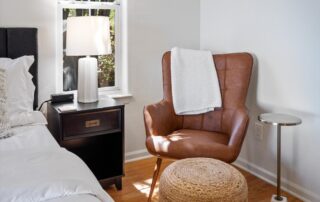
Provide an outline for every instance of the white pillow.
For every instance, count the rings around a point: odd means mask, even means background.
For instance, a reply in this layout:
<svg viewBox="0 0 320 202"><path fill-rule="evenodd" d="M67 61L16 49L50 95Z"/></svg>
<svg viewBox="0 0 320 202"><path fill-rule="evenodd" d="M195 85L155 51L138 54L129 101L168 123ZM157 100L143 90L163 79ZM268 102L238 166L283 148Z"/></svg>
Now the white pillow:
<svg viewBox="0 0 320 202"><path fill-rule="evenodd" d="M2 69L0 69L0 139L5 138L11 136L9 118L7 114L7 96L6 75L6 71Z"/></svg>
<svg viewBox="0 0 320 202"><path fill-rule="evenodd" d="M19 116L19 114L24 113L33 112L33 107L34 95L35 87L32 81L32 76L29 72L29 67L33 64L34 60L34 56L23 56L16 59L4 58L0 58L0 68L6 70L7 76L7 100L8 106L7 110L10 118L14 116L15 117Z"/></svg>

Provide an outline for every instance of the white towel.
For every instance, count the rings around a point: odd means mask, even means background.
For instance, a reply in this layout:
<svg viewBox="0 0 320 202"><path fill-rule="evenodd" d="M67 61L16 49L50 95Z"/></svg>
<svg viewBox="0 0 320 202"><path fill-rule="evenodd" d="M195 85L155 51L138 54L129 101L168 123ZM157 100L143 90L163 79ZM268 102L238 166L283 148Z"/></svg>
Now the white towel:
<svg viewBox="0 0 320 202"><path fill-rule="evenodd" d="M221 107L222 102L219 83L215 66L213 61L211 51L204 51L176 48L176 47L171 50L171 71L172 91L174 110L177 115L188 115L205 113L214 110L215 107Z"/></svg>

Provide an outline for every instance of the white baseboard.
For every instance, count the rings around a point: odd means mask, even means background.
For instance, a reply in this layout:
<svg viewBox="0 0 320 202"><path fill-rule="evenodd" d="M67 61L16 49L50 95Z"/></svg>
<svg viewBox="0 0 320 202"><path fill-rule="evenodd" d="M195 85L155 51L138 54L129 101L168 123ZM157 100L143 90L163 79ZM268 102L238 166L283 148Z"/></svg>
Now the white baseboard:
<svg viewBox="0 0 320 202"><path fill-rule="evenodd" d="M126 163L129 162L135 161L143 159L152 157L152 155L146 150L148 149L141 149L143 150L138 150L131 152L129 152L125 153L125 161Z"/></svg>
<svg viewBox="0 0 320 202"><path fill-rule="evenodd" d="M251 163L244 159L240 157L233 164L252 174L261 179L275 186L276 186L276 174L273 173L263 168ZM292 182L287 179L281 178L281 184L282 184L281 188L287 192L300 199L306 202L311 202L320 201L320 197L319 195L308 190Z"/></svg>

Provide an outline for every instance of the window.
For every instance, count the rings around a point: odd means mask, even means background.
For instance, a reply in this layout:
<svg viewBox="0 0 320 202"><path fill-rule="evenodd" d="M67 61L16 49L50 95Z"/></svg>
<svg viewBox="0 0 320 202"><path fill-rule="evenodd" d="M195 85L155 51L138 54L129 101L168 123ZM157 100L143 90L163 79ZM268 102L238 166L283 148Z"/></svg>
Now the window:
<svg viewBox="0 0 320 202"><path fill-rule="evenodd" d="M77 70L79 57L73 56L66 56L65 52L66 46L66 20L68 17L79 16L105 16L109 17L110 23L110 30L112 54L99 56L93 56L98 58L98 84L99 90L118 90L121 78L120 77L121 68L120 61L121 63L120 55L120 22L119 18L120 14L119 4L117 4L115 0L88 0L84 1L78 0L66 0L62 1L59 1L58 12L58 43L59 45L57 53L59 59L58 64L58 77L57 75L58 82L57 86L60 91L70 91L77 90Z"/></svg>

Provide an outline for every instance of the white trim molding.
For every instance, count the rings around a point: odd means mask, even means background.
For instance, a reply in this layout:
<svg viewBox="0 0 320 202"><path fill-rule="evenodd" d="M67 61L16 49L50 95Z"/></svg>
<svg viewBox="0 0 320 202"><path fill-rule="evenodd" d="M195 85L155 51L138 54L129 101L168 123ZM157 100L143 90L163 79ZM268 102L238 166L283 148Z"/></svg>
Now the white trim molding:
<svg viewBox="0 0 320 202"><path fill-rule="evenodd" d="M146 150L148 149L140 149L142 150L138 150L130 152L126 152L125 155L125 161L126 163L135 161L148 158L150 158L153 156Z"/></svg>
<svg viewBox="0 0 320 202"><path fill-rule="evenodd" d="M265 181L275 186L276 186L276 174L269 171L261 167L249 162L243 158L239 157L233 164L238 167ZM287 179L282 178L281 181L282 187L281 185L282 190L283 190L302 200L306 202L311 202L320 201L320 196L317 194L310 191L299 185L294 183Z"/></svg>

